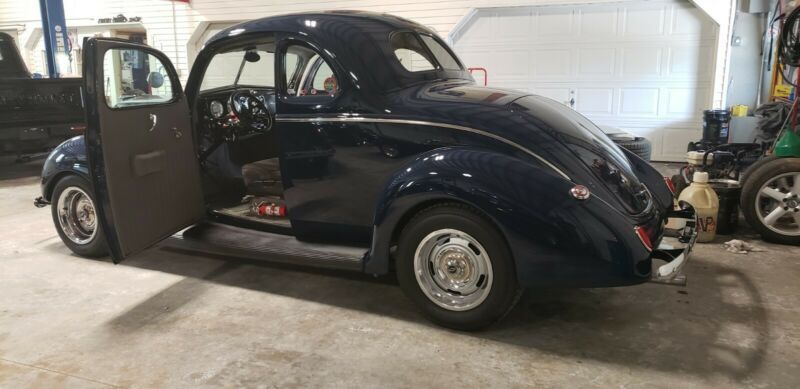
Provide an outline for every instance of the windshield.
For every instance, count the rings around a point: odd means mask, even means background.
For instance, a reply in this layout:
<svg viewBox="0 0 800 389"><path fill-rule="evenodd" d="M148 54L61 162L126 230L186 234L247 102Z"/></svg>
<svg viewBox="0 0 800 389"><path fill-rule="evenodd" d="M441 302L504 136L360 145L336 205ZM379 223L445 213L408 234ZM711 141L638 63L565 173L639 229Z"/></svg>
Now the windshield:
<svg viewBox="0 0 800 389"><path fill-rule="evenodd" d="M258 48L250 48L217 54L211 60L206 69L200 90L205 90L226 87L235 87L239 85L270 88L274 86L274 53Z"/></svg>

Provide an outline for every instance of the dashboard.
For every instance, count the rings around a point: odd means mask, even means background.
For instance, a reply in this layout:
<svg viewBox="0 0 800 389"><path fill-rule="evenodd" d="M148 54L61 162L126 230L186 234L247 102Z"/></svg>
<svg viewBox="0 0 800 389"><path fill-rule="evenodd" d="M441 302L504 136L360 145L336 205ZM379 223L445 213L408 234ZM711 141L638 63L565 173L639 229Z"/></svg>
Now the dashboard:
<svg viewBox="0 0 800 389"><path fill-rule="evenodd" d="M258 133L262 133L264 129L268 131L271 124L257 123L270 119L258 120L246 125L240 124L239 116L234 111L232 96L238 100L244 109L250 109L254 104L248 104L248 99L255 98L271 113L275 113L275 93L273 88L250 88L242 86L235 88L229 88L207 91L200 94L197 104L201 126L207 131L204 135L217 139L224 138L227 142ZM248 112L244 112L244 116L248 116Z"/></svg>

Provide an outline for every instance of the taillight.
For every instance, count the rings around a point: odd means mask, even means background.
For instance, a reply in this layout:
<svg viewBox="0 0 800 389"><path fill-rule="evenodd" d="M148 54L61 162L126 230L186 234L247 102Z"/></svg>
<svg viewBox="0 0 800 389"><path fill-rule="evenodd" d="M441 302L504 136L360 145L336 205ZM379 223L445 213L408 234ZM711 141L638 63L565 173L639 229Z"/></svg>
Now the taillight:
<svg viewBox="0 0 800 389"><path fill-rule="evenodd" d="M667 186L673 195L676 195L676 188L670 177L663 176L664 180Z"/></svg>
<svg viewBox="0 0 800 389"><path fill-rule="evenodd" d="M640 226L636 226L634 229L636 234L637 235L639 239L648 251L652 251L653 247L651 241L649 237L648 231L644 228Z"/></svg>

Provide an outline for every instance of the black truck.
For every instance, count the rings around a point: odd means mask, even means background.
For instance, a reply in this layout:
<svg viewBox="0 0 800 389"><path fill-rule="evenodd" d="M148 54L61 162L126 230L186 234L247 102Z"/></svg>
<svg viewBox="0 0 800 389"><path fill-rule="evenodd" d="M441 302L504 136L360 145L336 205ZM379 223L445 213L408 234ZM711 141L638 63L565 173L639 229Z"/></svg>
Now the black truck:
<svg viewBox="0 0 800 389"><path fill-rule="evenodd" d="M85 119L81 101L80 88L83 81L78 77L54 79L35 78L31 75L21 57L13 38L7 34L0 32L0 155L14 154L20 159L30 158L33 154L45 152L59 144L64 140L82 131Z"/></svg>

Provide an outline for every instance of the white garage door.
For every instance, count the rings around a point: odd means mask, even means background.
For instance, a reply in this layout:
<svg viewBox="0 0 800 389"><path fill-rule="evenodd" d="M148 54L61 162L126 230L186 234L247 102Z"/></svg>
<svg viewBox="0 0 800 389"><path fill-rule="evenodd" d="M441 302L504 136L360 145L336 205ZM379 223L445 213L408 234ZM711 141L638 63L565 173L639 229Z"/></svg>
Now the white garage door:
<svg viewBox="0 0 800 389"><path fill-rule="evenodd" d="M522 90L549 97L572 106L598 124L618 127L635 134L647 137L653 142L653 160L679 161L684 159L687 143L701 138L702 111L712 103L714 51L717 25L701 11L684 0L620 2L608 5L518 7L479 9L451 35L454 48L467 66L488 68L489 85ZM475 73L476 79L480 80L482 73Z"/></svg>

